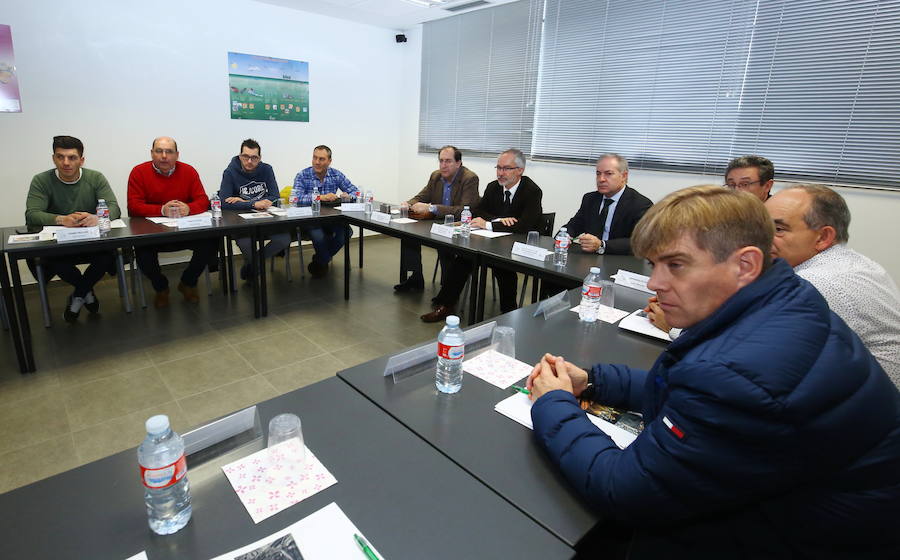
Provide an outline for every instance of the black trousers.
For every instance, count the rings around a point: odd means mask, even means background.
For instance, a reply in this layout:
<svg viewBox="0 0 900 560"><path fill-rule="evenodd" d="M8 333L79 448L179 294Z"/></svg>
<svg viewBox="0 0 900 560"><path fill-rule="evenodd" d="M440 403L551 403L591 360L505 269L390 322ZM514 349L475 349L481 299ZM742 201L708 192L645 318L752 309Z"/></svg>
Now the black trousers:
<svg viewBox="0 0 900 560"><path fill-rule="evenodd" d="M115 270L115 257L112 251L101 252L57 257L41 258L40 262L44 273L44 282L49 282L54 276L58 276L64 281L74 287L73 297L83 297L92 290L94 285L107 273ZM35 263L34 259L27 259L27 264L33 276L37 276ZM77 268L77 264L88 264L87 268L83 273Z"/></svg>
<svg viewBox="0 0 900 560"><path fill-rule="evenodd" d="M435 299L436 304L450 307L455 306L465 286L466 281L472 270L472 262L456 255L444 278L444 284ZM515 272L505 269L492 267L492 272L498 283L501 312L504 313L515 310L517 306L516 298L517 292L517 276Z"/></svg>
<svg viewBox="0 0 900 560"><path fill-rule="evenodd" d="M423 275L422 266L421 243L405 239L401 239L401 278L405 278L402 273L408 272L412 275L418 274ZM447 271L451 268L454 257L453 253L442 249L438 249L438 258L441 264L441 283L443 284Z"/></svg>
<svg viewBox="0 0 900 560"><path fill-rule="evenodd" d="M193 287L197 285L199 277L215 255L217 251L217 239L207 239L189 242L159 245L136 248L136 260L141 271L151 282L155 291L160 292L168 288L168 280L162 272L160 266L158 256L159 252L170 252L186 250L194 251L187 267L182 274L181 281L185 285Z"/></svg>

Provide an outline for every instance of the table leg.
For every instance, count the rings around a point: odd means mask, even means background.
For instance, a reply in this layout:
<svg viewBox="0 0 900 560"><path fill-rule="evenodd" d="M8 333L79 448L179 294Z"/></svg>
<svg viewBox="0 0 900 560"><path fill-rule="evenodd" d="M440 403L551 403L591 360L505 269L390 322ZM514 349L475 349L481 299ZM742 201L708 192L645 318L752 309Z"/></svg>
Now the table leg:
<svg viewBox="0 0 900 560"><path fill-rule="evenodd" d="M260 294L260 282L259 278L260 274L260 270L259 255L257 249L257 245L254 238L253 238L250 245L251 251L250 260L254 273L250 275L252 286L254 309L254 317L258 319L261 315Z"/></svg>
<svg viewBox="0 0 900 560"><path fill-rule="evenodd" d="M264 318L268 314L267 303L267 291L266 270L266 266L264 254L265 237L259 233L259 229L254 231L254 238L253 242L256 246L259 260L260 284L260 298L261 314Z"/></svg>
<svg viewBox="0 0 900 560"><path fill-rule="evenodd" d="M363 258L364 250L363 252L364 236L364 231L362 226L359 226L359 269L363 268Z"/></svg>
<svg viewBox="0 0 900 560"><path fill-rule="evenodd" d="M473 323L484 320L484 300L486 292L487 276L488 266L480 257L478 260L479 264L478 268L479 272L478 280L477 301L477 309L473 317Z"/></svg>
<svg viewBox="0 0 900 560"><path fill-rule="evenodd" d="M345 242L344 249L344 299L349 301L350 295L350 263L351 259L350 254L350 244Z"/></svg>
<svg viewBox="0 0 900 560"><path fill-rule="evenodd" d="M23 349L22 340L20 332L16 309L13 302L12 292L7 267L6 255L0 255L0 285L2 285L2 295L9 321L9 328L12 336L20 371L23 375L28 372L28 366Z"/></svg>
<svg viewBox="0 0 900 560"><path fill-rule="evenodd" d="M230 288L232 292L236 292L237 290L236 280L234 266L234 253L233 244L229 236L226 240L226 249L228 268L228 273L227 277Z"/></svg>
<svg viewBox="0 0 900 560"><path fill-rule="evenodd" d="M16 304L16 311L18 316L21 333L22 348L24 352L25 363L27 372L33 372L36 370L34 358L30 328L21 280L18 267L18 259L12 258L9 263L10 272L12 279L12 286Z"/></svg>
<svg viewBox="0 0 900 560"><path fill-rule="evenodd" d="M471 288L469 300L469 309L467 315L467 324L471 325L480 321L479 316L479 308L481 316L483 313L483 297L485 289L486 276L487 268L479 257L473 257L473 264L470 281Z"/></svg>

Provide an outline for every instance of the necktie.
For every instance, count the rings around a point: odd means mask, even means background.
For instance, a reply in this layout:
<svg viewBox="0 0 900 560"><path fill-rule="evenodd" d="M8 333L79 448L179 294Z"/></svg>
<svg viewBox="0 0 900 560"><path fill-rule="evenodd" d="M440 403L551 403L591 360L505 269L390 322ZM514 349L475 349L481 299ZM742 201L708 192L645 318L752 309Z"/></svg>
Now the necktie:
<svg viewBox="0 0 900 560"><path fill-rule="evenodd" d="M511 216L511 195L509 190L504 190L504 196L503 209L504 213L502 217L507 217Z"/></svg>
<svg viewBox="0 0 900 560"><path fill-rule="evenodd" d="M599 237L603 238L605 228L605 224L607 219L609 206L615 201L610 198L603 198L603 205L599 215Z"/></svg>

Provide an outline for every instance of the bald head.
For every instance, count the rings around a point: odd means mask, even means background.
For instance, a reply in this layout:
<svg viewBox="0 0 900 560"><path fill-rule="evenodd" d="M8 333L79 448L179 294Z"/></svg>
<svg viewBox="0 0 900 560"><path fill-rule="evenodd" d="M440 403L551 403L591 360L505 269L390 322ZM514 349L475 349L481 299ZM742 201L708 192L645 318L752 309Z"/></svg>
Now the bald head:
<svg viewBox="0 0 900 560"><path fill-rule="evenodd" d="M178 153L177 144L173 138L164 136L155 138L151 146L151 158L155 167L163 173L167 173L173 170L178 160Z"/></svg>

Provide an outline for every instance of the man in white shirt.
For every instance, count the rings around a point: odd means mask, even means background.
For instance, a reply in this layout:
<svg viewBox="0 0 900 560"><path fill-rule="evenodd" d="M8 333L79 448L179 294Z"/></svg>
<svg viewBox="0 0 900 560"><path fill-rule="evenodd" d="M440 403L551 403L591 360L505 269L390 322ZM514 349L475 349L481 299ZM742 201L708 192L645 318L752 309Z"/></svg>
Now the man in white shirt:
<svg viewBox="0 0 900 560"><path fill-rule="evenodd" d="M775 222L775 233L772 256L785 259L794 269L797 274L814 285L827 301L830 308L856 332L896 386L900 387L900 293L894 281L879 264L847 247L850 213L845 201L838 193L827 187L819 185L798 185L781 190L764 204Z"/></svg>

